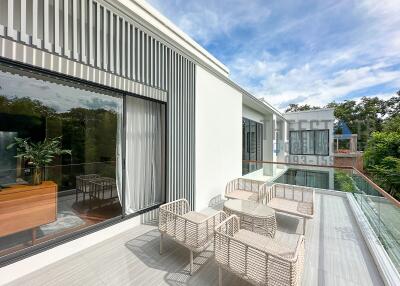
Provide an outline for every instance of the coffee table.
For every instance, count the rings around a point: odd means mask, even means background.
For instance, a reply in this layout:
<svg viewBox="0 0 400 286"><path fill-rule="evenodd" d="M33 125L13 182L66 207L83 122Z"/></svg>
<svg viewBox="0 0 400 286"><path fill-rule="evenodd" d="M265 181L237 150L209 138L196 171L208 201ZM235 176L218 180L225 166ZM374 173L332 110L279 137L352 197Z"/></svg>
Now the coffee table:
<svg viewBox="0 0 400 286"><path fill-rule="evenodd" d="M258 203L254 201L241 200L237 199L225 201L223 210L229 216L233 214L237 215L240 219L241 228L249 230L273 238L275 234L277 226L276 222L275 211L271 208L266 205Z"/></svg>

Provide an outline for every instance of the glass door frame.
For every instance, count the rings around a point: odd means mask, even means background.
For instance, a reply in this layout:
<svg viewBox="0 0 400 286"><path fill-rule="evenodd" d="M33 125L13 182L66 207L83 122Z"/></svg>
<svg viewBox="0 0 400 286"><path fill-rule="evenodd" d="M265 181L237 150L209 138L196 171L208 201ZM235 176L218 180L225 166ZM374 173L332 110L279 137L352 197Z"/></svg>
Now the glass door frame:
<svg viewBox="0 0 400 286"><path fill-rule="evenodd" d="M160 101L135 94L118 89L71 76L60 73L47 70L31 65L15 61L0 57L0 64L16 69L19 69L25 72L30 72L56 79L73 82L72 83L90 86L95 88L113 92L118 94L122 97L123 107L121 140L122 148L122 185L121 196L122 194L121 205L122 213L112 218L84 228L75 232L62 235L41 243L27 247L9 254L0 257L0 268L36 254L43 252L57 246L93 233L110 226L124 221L145 213L156 209L165 202L163 202L127 215L125 203L126 201L126 116L126 97L131 96L156 102L164 105L164 126L165 130L164 143L164 178L165 182L164 187L164 198L167 199L168 155L168 106L167 102Z"/></svg>

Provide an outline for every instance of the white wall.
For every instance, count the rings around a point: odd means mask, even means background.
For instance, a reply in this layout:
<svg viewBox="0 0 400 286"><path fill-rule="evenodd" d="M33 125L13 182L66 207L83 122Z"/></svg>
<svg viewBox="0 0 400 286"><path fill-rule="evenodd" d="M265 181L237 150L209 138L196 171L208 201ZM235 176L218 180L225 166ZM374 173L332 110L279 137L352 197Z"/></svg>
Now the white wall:
<svg viewBox="0 0 400 286"><path fill-rule="evenodd" d="M224 194L225 186L228 181L241 176L242 168L241 162L242 154L242 95L237 91L202 68L196 65L196 188L195 192L196 210L200 210L208 206L212 199Z"/></svg>
<svg viewBox="0 0 400 286"><path fill-rule="evenodd" d="M264 123L264 114L261 113L245 105L243 105L242 108L242 117L255 121L255 122Z"/></svg>
<svg viewBox="0 0 400 286"><path fill-rule="evenodd" d="M292 112L284 114L284 116L287 121L288 127L288 131L307 130L329 129L329 156L298 155L289 155L289 162L296 163L310 164L325 165L333 165L333 140L334 118L334 109L317 109L319 110L314 110L298 112Z"/></svg>

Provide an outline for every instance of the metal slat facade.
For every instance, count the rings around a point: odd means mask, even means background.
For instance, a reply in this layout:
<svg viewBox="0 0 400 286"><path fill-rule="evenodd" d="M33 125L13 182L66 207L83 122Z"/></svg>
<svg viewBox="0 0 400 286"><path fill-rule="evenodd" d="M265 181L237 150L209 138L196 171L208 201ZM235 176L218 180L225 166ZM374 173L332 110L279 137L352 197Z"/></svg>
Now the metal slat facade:
<svg viewBox="0 0 400 286"><path fill-rule="evenodd" d="M167 128L168 132L167 141L168 152L167 157L168 162L167 173L167 201L186 197L194 207L195 167L195 63L183 55L162 40L142 29L137 22L108 5L106 1L80 0L48 0L44 1L32 0L32 5L26 5L28 1L20 0L0 1L0 9L6 9L8 13L6 22L0 21L0 36L50 53L73 61L159 89L167 91L168 95L167 104Z"/></svg>

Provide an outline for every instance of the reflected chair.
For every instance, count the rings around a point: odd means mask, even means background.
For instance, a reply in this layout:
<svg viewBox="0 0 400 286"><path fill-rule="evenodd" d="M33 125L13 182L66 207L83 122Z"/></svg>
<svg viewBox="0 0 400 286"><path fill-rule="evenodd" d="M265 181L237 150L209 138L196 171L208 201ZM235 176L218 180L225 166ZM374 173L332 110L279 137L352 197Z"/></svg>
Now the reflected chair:
<svg viewBox="0 0 400 286"><path fill-rule="evenodd" d="M86 198L86 194L90 197L90 193L92 192L91 185L90 181L92 180L101 177L97 174L89 174L85 175L82 175L76 176L76 186L75 190L76 196L76 202L78 202L78 198L80 192L81 193L83 194L83 203L84 203Z"/></svg>

